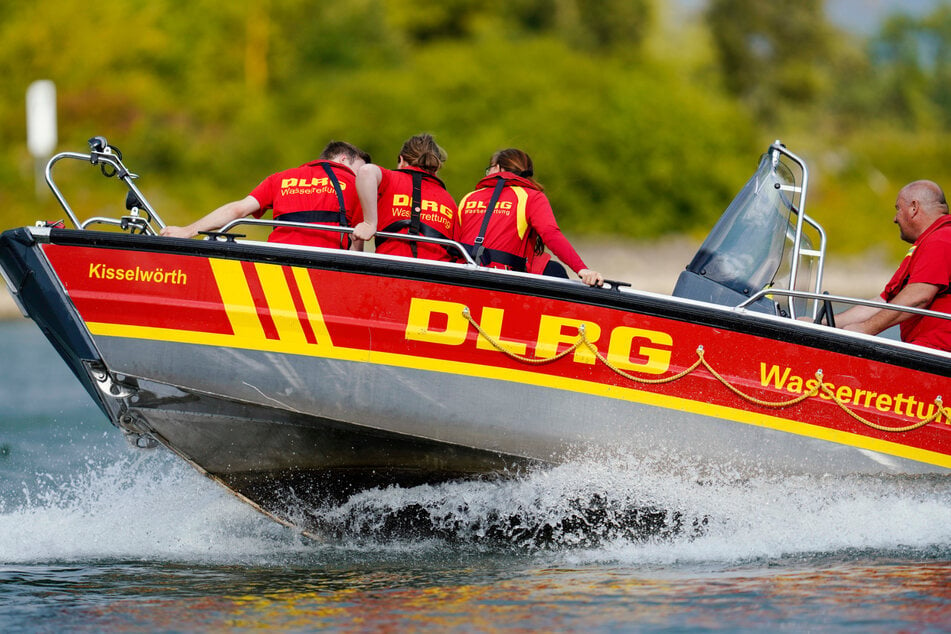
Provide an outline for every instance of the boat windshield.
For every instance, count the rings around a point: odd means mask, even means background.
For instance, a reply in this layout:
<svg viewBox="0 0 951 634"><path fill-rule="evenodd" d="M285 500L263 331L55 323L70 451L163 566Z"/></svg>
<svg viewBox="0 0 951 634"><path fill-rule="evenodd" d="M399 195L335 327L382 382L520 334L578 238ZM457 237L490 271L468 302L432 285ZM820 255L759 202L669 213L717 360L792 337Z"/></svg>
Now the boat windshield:
<svg viewBox="0 0 951 634"><path fill-rule="evenodd" d="M814 281L817 289L821 280L821 266L825 245L824 234L820 226L803 214L807 176L804 163L778 142L763 155L755 172L719 219L696 254L679 277L673 292L675 296L730 306L743 305L752 310L790 316L801 313L801 306L790 306L787 295L761 296L749 305L746 301L765 289L798 289ZM820 239L820 249L814 249L806 228Z"/></svg>
<svg viewBox="0 0 951 634"><path fill-rule="evenodd" d="M720 218L686 269L745 295L758 291L772 282L783 260L784 247L791 227L792 201L784 194L783 187L793 187L793 176L783 163L774 163L770 154L764 154L755 173Z"/></svg>

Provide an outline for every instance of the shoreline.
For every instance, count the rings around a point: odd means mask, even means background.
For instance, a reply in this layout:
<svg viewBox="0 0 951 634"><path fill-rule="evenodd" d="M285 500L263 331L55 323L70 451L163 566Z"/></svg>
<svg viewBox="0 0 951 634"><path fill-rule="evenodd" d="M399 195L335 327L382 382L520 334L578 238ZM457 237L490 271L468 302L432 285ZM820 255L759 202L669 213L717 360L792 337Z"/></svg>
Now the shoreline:
<svg viewBox="0 0 951 634"><path fill-rule="evenodd" d="M602 273L607 278L631 283L633 288L665 295L672 293L678 277L697 252L702 241L684 237L672 237L643 242L632 242L576 239L571 242L588 265ZM887 261L879 252L871 251L865 254L849 256L827 255L823 276L822 290L830 293L866 299L872 297L877 297L893 274L899 263Z"/></svg>
<svg viewBox="0 0 951 634"><path fill-rule="evenodd" d="M642 242L611 242L580 239L572 241L588 265L602 273L606 279L627 282L635 289L666 295L671 293L679 275L699 247L700 241L681 237ZM877 297L897 265L885 262L881 256L867 254L860 256L842 257L828 256L824 274L823 291L860 298ZM4 283L0 281L0 320L24 319Z"/></svg>

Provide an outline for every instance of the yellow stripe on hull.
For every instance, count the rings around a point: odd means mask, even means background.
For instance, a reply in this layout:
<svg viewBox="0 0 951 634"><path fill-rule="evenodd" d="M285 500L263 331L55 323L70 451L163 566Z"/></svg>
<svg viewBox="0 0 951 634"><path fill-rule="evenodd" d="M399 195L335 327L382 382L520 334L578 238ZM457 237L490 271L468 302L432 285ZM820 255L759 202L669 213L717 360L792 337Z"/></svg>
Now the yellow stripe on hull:
<svg viewBox="0 0 951 634"><path fill-rule="evenodd" d="M333 346L329 344L303 345L298 341L257 339L238 338L234 336L102 323L86 323L93 335L221 347L228 347L372 364L518 383L637 403L642 405L741 423L881 453L951 469L951 457L940 453L779 417L680 397L657 394L630 388L550 375L529 371L463 362Z"/></svg>

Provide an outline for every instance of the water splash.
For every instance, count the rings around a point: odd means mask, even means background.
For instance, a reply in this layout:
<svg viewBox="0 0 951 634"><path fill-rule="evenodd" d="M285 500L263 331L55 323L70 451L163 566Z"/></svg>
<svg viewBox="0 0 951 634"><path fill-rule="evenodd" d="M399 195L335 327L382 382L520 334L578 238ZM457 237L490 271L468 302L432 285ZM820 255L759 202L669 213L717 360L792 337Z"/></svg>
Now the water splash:
<svg viewBox="0 0 951 634"><path fill-rule="evenodd" d="M88 465L81 475L59 478L50 474L24 486L24 502L9 510L0 508L0 561L7 563L107 559L277 564L344 552L405 554L419 550L499 552L551 557L576 564L612 562L653 565L717 563L869 551L949 554L951 539L951 478L944 476L910 477L787 477L766 473L738 473L726 467L714 469L664 457L581 460L511 480L454 483L410 488L394 487L363 492L338 505L306 510L320 521L329 538L314 542L265 518L163 450Z"/></svg>
<svg viewBox="0 0 951 634"><path fill-rule="evenodd" d="M384 538L416 525L431 526L437 535L454 543L501 545L528 551L554 550L580 561L620 560L635 563L659 563L749 560L868 549L884 550L946 548L951 544L951 476L889 477L784 476L767 472L753 474L659 456L648 458L620 458L574 462L511 482L459 483L409 489L392 488L361 493L340 506L324 510L323 519L341 533Z"/></svg>
<svg viewBox="0 0 951 634"><path fill-rule="evenodd" d="M434 535L451 543L474 544L528 551L599 546L607 542L688 539L702 533L707 518L703 508L685 506L676 492L683 484L682 477L668 473L662 476L663 486L655 479L659 474L637 465L597 462L573 462L549 470L539 471L516 479L452 483L407 489L392 487L359 493L340 506L322 509L316 514L323 528L339 535L377 538L414 538Z"/></svg>
<svg viewBox="0 0 951 634"><path fill-rule="evenodd" d="M40 474L34 482L23 485L25 502L0 513L0 562L88 561L98 559L207 561L212 562L246 562L265 561L276 553L304 547L304 541L236 500L223 489L186 466L166 452L138 452L106 464L91 462L80 475L60 477L52 474Z"/></svg>

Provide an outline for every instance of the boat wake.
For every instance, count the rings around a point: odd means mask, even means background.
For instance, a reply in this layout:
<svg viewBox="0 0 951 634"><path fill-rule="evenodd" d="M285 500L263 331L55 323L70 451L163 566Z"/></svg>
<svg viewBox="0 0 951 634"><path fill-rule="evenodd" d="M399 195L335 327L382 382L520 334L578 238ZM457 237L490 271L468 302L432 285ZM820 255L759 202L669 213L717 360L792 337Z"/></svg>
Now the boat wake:
<svg viewBox="0 0 951 634"><path fill-rule="evenodd" d="M90 465L80 477L47 475L23 486L14 503L0 499L0 563L109 559L268 564L342 550L375 553L425 548L517 553L549 552L581 562L618 561L645 564L736 561L842 552L948 553L951 536L951 479L945 476L899 477L783 477L772 473L740 474L723 467L714 471L663 457L584 459L509 480L452 483L408 488L391 487L363 492L340 504L297 510L320 525L322 539L311 540L260 515L162 450Z"/></svg>
<svg viewBox="0 0 951 634"><path fill-rule="evenodd" d="M740 560L848 550L927 551L935 547L946 550L951 539L951 478L944 476L799 476L791 477L765 471L752 474L657 456L649 458L619 457L581 460L509 481L454 483L408 489L392 488L363 492L341 505L321 510L322 526L336 535L378 540L433 535L451 543L476 544L526 551L585 552L585 557L672 561Z"/></svg>
<svg viewBox="0 0 951 634"><path fill-rule="evenodd" d="M456 544L475 544L524 550L598 547L610 542L639 542L650 540L692 539L703 535L712 509L694 503L682 494L693 482L685 471L678 475L658 471L655 461L593 460L586 459L512 478L418 486L411 488L391 487L360 492L343 503L318 509L296 508L316 524L318 531L336 536L366 539L414 539L434 537Z"/></svg>

